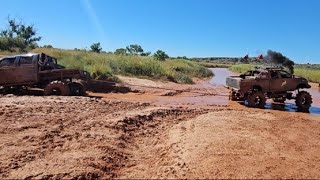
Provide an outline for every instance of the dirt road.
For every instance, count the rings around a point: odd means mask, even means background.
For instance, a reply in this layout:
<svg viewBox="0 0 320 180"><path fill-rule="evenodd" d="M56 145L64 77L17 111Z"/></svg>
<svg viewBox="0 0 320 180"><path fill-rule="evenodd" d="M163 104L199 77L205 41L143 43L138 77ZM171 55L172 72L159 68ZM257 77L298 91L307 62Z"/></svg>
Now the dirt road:
<svg viewBox="0 0 320 180"><path fill-rule="evenodd" d="M271 105L265 110L247 108L237 103L228 101L228 92L221 84L214 80L199 81L194 85L179 85L172 83L151 81L125 77L120 78L138 92L125 94L115 93L106 94L90 93L91 97L60 97L16 96L8 95L0 97L1 102L0 107L0 178L131 178L315 178L320 179L320 100L316 86L311 90L316 100L310 114L294 112L294 106L290 104L284 108L279 108Z"/></svg>

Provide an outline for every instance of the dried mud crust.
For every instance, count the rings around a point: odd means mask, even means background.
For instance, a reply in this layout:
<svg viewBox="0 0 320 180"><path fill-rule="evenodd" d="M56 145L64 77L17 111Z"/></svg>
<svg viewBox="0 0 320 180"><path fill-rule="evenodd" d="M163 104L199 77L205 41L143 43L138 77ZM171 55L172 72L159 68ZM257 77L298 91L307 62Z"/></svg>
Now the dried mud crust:
<svg viewBox="0 0 320 180"><path fill-rule="evenodd" d="M158 108L146 103L132 103L117 101L106 101L94 98L78 97L37 97L25 96L21 97L11 96L0 98L2 103L0 106L0 132L1 136L0 143L0 178L34 178L38 179L57 178L114 178L118 176L118 171L128 165L127 160L135 154L129 150L135 138L141 136L152 136L156 132L160 133L165 126L205 113L206 110L197 110L177 108L170 109L164 108Z"/></svg>
<svg viewBox="0 0 320 180"><path fill-rule="evenodd" d="M318 149L320 148L319 141L320 136L319 131L320 121L311 121L303 116L298 116L294 114L288 114L284 112L275 113L261 110L224 108L226 109L212 109L208 112L194 118L180 122L168 128L164 128L161 133L157 132L152 136L138 136L132 144L131 148L135 156L130 157L126 167L122 168L120 174L122 179L209 179L215 178L222 179L234 179L238 178L249 179L274 179L278 178L299 179L319 179L320 175L319 154Z"/></svg>

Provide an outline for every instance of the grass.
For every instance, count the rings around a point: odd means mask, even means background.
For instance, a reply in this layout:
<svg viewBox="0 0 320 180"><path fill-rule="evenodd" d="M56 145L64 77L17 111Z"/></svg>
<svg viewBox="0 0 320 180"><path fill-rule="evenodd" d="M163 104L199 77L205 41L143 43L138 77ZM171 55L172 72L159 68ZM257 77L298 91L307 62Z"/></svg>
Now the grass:
<svg viewBox="0 0 320 180"><path fill-rule="evenodd" d="M254 65L248 64L239 64L237 65L233 65L229 67L229 70L233 72L239 73L243 73L247 71L252 69L253 67L254 69Z"/></svg>
<svg viewBox="0 0 320 180"><path fill-rule="evenodd" d="M320 70L305 68L295 68L295 75L300 76L305 78L309 81L311 82L320 83Z"/></svg>
<svg viewBox="0 0 320 180"><path fill-rule="evenodd" d="M307 80L311 82L320 83L320 69L318 69L318 66L312 66L308 67L300 65L296 65L294 70L294 74L298 76L306 78ZM249 64L237 64L239 65L234 65L228 68L231 70L231 71L239 73L243 73L253 68L254 68L255 65Z"/></svg>
<svg viewBox="0 0 320 180"><path fill-rule="evenodd" d="M58 63L69 68L77 68L88 71L95 79L109 80L118 81L116 75L123 75L141 77L145 77L153 79L170 80L179 83L193 83L192 78L196 77L203 78L209 77L213 75L211 71L195 62L180 59L176 60L172 60L160 61L156 60L152 57L130 56L126 56L103 53L98 53L83 51L68 50L39 48L31 51L37 53L43 52L58 59Z"/></svg>

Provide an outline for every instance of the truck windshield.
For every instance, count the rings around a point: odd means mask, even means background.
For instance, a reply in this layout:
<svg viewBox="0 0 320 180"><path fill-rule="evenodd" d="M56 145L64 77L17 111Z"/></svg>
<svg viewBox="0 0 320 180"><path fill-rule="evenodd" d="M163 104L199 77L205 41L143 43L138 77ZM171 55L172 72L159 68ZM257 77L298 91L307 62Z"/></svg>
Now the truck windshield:
<svg viewBox="0 0 320 180"><path fill-rule="evenodd" d="M284 71L280 71L280 74L281 78L291 78L292 77L291 74L287 73L289 72Z"/></svg>

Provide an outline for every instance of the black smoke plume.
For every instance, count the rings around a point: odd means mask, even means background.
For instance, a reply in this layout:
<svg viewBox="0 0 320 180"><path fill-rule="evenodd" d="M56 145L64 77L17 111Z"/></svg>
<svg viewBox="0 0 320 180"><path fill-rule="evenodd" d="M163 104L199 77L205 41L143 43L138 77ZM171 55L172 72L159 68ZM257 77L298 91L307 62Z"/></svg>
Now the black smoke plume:
<svg viewBox="0 0 320 180"><path fill-rule="evenodd" d="M291 60L285 56L280 53L281 52L277 52L270 50L268 50L267 54L268 55L264 58L268 61L275 64L281 65L288 68L291 74L295 73L294 72L294 67L295 63Z"/></svg>

